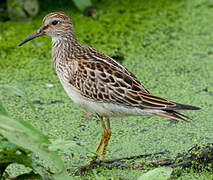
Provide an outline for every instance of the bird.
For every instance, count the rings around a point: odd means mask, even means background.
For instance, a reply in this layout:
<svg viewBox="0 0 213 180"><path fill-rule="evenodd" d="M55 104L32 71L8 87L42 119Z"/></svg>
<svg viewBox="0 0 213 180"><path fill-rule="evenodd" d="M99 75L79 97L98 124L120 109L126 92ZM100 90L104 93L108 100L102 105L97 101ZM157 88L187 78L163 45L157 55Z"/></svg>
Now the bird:
<svg viewBox="0 0 213 180"><path fill-rule="evenodd" d="M46 15L43 20L41 27L21 42L19 46L37 37L45 35L52 37L52 61L58 77L64 89L73 102L77 104L87 112L97 115L99 121L102 129L102 134L95 151L97 155L102 148L101 155L97 157L94 161L99 160L104 162L106 155L107 147L112 133L110 125L110 119L114 117L139 116L145 115L152 116L160 116L182 121L188 122L189 117L177 111L180 110L199 110L199 107L177 103L151 94L131 71L109 56L91 47L81 44L76 38L74 31L71 17L67 14L63 12L53 12Z"/></svg>

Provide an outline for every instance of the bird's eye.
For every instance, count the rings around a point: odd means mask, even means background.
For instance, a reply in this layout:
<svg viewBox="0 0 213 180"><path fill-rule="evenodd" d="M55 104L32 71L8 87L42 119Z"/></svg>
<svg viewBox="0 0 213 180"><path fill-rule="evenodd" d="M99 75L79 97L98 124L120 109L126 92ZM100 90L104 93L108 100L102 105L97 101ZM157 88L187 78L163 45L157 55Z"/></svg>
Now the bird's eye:
<svg viewBox="0 0 213 180"><path fill-rule="evenodd" d="M59 21L55 20L51 23L54 25L58 24Z"/></svg>

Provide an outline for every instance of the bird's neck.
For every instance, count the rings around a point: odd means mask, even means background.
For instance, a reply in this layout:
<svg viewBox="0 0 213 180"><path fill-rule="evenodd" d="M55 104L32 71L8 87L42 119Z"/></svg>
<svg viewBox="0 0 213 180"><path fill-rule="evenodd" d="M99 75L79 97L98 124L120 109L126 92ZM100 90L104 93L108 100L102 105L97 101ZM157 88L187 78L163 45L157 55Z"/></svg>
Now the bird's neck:
<svg viewBox="0 0 213 180"><path fill-rule="evenodd" d="M64 61L64 62L71 58L72 55L76 48L79 44L75 37L70 35L71 36L61 37L52 37L52 58L54 66L56 67L57 60L58 61Z"/></svg>

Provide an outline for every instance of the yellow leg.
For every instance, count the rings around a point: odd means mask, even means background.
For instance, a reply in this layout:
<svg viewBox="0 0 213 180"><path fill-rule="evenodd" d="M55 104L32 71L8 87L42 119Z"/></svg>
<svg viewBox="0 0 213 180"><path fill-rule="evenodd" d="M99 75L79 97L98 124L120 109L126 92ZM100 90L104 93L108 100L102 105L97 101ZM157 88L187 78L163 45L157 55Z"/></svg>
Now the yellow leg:
<svg viewBox="0 0 213 180"><path fill-rule="evenodd" d="M99 118L100 122L102 129L102 135L98 145L97 145L96 149L96 153L98 153L100 150L104 142L105 145L105 140L107 137L107 131L106 127L104 123L103 117L99 116L98 115L98 120ZM88 163L89 164L90 164L94 163L97 157L94 158L89 160Z"/></svg>
<svg viewBox="0 0 213 180"><path fill-rule="evenodd" d="M107 128L105 128L106 132L106 135L104 139L104 145L102 153L99 159L102 160L106 159L105 158L107 148L111 135L110 121L108 117L107 122Z"/></svg>
<svg viewBox="0 0 213 180"><path fill-rule="evenodd" d="M102 130L102 135L98 145L97 145L96 149L96 153L98 153L100 151L101 147L102 146L104 142L106 137L107 137L107 130L103 120L103 117L98 116L101 124Z"/></svg>
<svg viewBox="0 0 213 180"><path fill-rule="evenodd" d="M99 152L101 148L103 144L104 145L103 148L102 153L99 159L102 160L106 159L105 158L107 148L109 140L110 140L111 134L110 122L108 118L107 121L107 126L105 126L104 122L103 117L99 116L97 117L99 118L102 129L102 135L98 145L97 145L96 149L96 153L100 153ZM91 164L95 162L96 158L89 160L88 164Z"/></svg>

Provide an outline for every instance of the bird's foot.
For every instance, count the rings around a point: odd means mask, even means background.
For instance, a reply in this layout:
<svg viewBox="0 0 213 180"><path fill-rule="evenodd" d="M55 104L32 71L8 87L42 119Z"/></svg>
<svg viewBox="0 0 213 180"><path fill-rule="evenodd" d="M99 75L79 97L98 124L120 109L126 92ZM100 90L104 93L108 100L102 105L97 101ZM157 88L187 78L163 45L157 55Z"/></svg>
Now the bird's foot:
<svg viewBox="0 0 213 180"><path fill-rule="evenodd" d="M95 164L96 160L98 159L98 155L96 154L94 154L91 158L90 160L89 158L89 162L88 160L87 165L90 165L88 166Z"/></svg>
<svg viewBox="0 0 213 180"><path fill-rule="evenodd" d="M97 159L90 159L87 163L89 166L95 164L96 160Z"/></svg>
<svg viewBox="0 0 213 180"><path fill-rule="evenodd" d="M89 169L94 168L96 165L96 161L98 158L97 154L96 156L90 157L92 158L88 160L90 161L87 161L86 165L82 166L77 168L75 174L78 175L88 170Z"/></svg>
<svg viewBox="0 0 213 180"><path fill-rule="evenodd" d="M97 155L93 157L86 163L90 166L91 166L95 164L97 160L98 161L101 162L99 161L104 161L105 159L105 155L102 155L98 157Z"/></svg>

